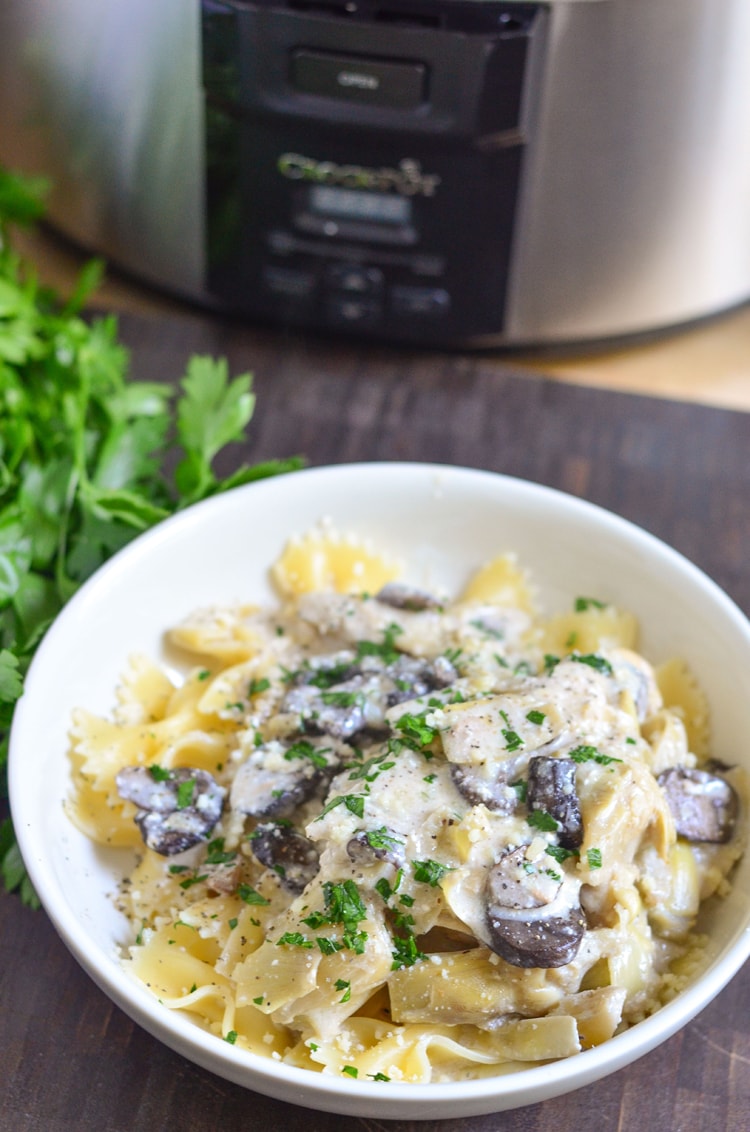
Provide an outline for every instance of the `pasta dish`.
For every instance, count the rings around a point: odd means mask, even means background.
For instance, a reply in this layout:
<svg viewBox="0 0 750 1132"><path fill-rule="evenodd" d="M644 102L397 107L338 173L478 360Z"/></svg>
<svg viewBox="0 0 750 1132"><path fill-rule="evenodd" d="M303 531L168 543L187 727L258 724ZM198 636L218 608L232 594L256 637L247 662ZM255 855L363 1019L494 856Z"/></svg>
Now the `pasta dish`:
<svg viewBox="0 0 750 1132"><path fill-rule="evenodd" d="M122 965L169 1009L187 1012L222 1041L307 1069L377 1081L425 1082L489 1076L568 1056L601 1043L655 1011L688 984L700 968L703 942L695 924L702 901L726 891L731 868L741 854L745 786L739 771L711 758L706 700L681 660L654 666L638 652L636 619L599 596L571 595L571 610L551 616L538 611L532 580L510 554L480 568L459 596L449 598L401 582L397 567L375 552L329 533L315 532L290 544L272 570L280 598L275 608L238 605L197 610L168 631L169 667L138 655L129 660L108 719L79 708L70 729L73 791L67 807L73 821L99 844L134 848L137 861L116 895L134 936Z"/></svg>

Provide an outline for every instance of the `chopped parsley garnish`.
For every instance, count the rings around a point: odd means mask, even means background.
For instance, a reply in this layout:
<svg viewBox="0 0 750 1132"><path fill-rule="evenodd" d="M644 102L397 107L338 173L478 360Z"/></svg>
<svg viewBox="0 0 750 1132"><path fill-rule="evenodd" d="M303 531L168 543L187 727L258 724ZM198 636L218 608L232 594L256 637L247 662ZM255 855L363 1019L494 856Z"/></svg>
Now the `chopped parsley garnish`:
<svg viewBox="0 0 750 1132"><path fill-rule="evenodd" d="M552 654L545 654L544 659L544 672L549 675L560 662L560 658Z"/></svg>
<svg viewBox="0 0 750 1132"><path fill-rule="evenodd" d="M505 635L502 630L498 629L487 624L480 619L476 619L469 622L469 624L480 632L486 637L497 640L503 640Z"/></svg>
<svg viewBox="0 0 750 1132"><path fill-rule="evenodd" d="M428 884L432 887L438 887L440 880L449 872L454 870L451 867L431 859L420 860L412 861L412 866L414 879L419 882Z"/></svg>
<svg viewBox="0 0 750 1132"><path fill-rule="evenodd" d="M621 763L622 759L607 755L599 751L595 746L587 745L579 745L570 751L568 757L578 764L589 762L594 762L600 765L605 766L615 763Z"/></svg>
<svg viewBox="0 0 750 1132"><path fill-rule="evenodd" d="M305 758L310 760L314 766L320 769L324 769L329 765L325 756L331 749L329 748L316 748L307 740L298 740L291 745L284 753L284 758L289 761L300 758Z"/></svg>
<svg viewBox="0 0 750 1132"><path fill-rule="evenodd" d="M525 745L523 739L512 729L501 729L506 743L506 751L513 752Z"/></svg>
<svg viewBox="0 0 750 1132"><path fill-rule="evenodd" d="M602 867L602 861L601 850L597 848L592 848L587 851L587 862L590 869L597 869Z"/></svg>
<svg viewBox="0 0 750 1132"><path fill-rule="evenodd" d="M306 949L314 947L313 941L307 939L299 932L285 932L277 941L276 946L294 946Z"/></svg>
<svg viewBox="0 0 750 1132"><path fill-rule="evenodd" d="M325 705L330 706L345 708L359 705L363 703L363 697L361 692L329 690L331 691L321 691L321 700Z"/></svg>
<svg viewBox="0 0 750 1132"><path fill-rule="evenodd" d="M530 812L527 819L528 823L531 827L543 832L555 832L560 828L557 820L549 813L542 809L535 809Z"/></svg>
<svg viewBox="0 0 750 1132"><path fill-rule="evenodd" d="M357 930L359 923L367 917L367 910L355 883L351 879L341 883L325 882L323 886L324 910L312 912L309 916L301 918L303 923L314 930L324 926L341 925L343 929L340 945L362 955L368 937L366 932Z"/></svg>
<svg viewBox="0 0 750 1132"><path fill-rule="evenodd" d="M528 786L527 780L523 779L519 779L510 784L512 788L516 793L519 803L525 803L527 798Z"/></svg>
<svg viewBox="0 0 750 1132"><path fill-rule="evenodd" d="M429 725L425 721L426 712L420 715L412 713L404 713L398 720L395 726L401 733L404 743L413 750L422 751L429 746L439 735L438 729Z"/></svg>
<svg viewBox="0 0 750 1132"><path fill-rule="evenodd" d="M562 863L566 860L572 857L578 857L579 853L577 849L570 849L559 846L554 846L550 845L546 847L546 853L555 859L558 863Z"/></svg>
<svg viewBox="0 0 750 1132"><path fill-rule="evenodd" d="M269 679L265 678L261 678L257 679L253 679L249 682L248 689L248 696L252 697L269 689L271 685Z"/></svg>
<svg viewBox="0 0 750 1132"><path fill-rule="evenodd" d="M234 862L237 856L236 852L224 851L224 838L217 838L208 843L207 850L207 855L204 863L210 865L218 865Z"/></svg>
<svg viewBox="0 0 750 1132"><path fill-rule="evenodd" d="M188 871L188 865L181 865L173 864L168 867L169 873L173 875L181 874Z"/></svg>
<svg viewBox="0 0 750 1132"><path fill-rule="evenodd" d="M402 846L404 842L389 833L386 827L383 826L376 830L366 831L364 836L367 843L373 850L388 850L398 846Z"/></svg>
<svg viewBox="0 0 750 1132"><path fill-rule="evenodd" d="M350 1065L346 1065L342 1067L342 1073L354 1078L358 1078L358 1069L354 1066Z"/></svg>
<svg viewBox="0 0 750 1132"><path fill-rule="evenodd" d="M225 1036L225 1041L232 1045L236 1043L238 1036L237 1031L231 1029Z"/></svg>
<svg viewBox="0 0 750 1132"><path fill-rule="evenodd" d="M338 979L334 985L336 990L344 992L339 1002L344 1003L350 1001L351 995L351 982L343 979Z"/></svg>
<svg viewBox="0 0 750 1132"><path fill-rule="evenodd" d="M597 609L601 610L607 608L607 603L601 601L593 598L580 596L575 599L574 608L576 612L584 612L590 609Z"/></svg>
<svg viewBox="0 0 750 1132"><path fill-rule="evenodd" d="M243 883L238 888L237 892L241 900L245 903L252 906L257 906L268 905L269 901L264 897L254 888L249 884Z"/></svg>
<svg viewBox="0 0 750 1132"><path fill-rule="evenodd" d="M575 653L570 656L569 660L588 665L595 670L608 675L612 674L613 670L610 662L603 657L597 654L583 654Z"/></svg>
<svg viewBox="0 0 750 1132"><path fill-rule="evenodd" d="M433 784L437 778L437 774L433 773L428 775L424 776L423 781L429 784Z"/></svg>
<svg viewBox="0 0 750 1132"><path fill-rule="evenodd" d="M392 970L396 970L403 967L410 967L420 960L427 958L425 954L419 950L416 940L412 933L404 938L398 937L393 938L394 947L393 954Z"/></svg>
<svg viewBox="0 0 750 1132"><path fill-rule="evenodd" d="M510 721L507 712L500 710L499 714L505 723L507 728L500 729L506 741L506 750L511 751L515 751L524 745L522 738L510 727Z"/></svg>
<svg viewBox="0 0 750 1132"><path fill-rule="evenodd" d="M366 795L362 794L352 794L350 795L338 795L329 801L315 820L319 821L336 807L343 804L347 810L359 818L364 817L364 804Z"/></svg>
<svg viewBox="0 0 750 1132"><path fill-rule="evenodd" d="M172 776L172 772L153 763L148 769L151 776L156 782L161 782L169 780Z"/></svg>
<svg viewBox="0 0 750 1132"><path fill-rule="evenodd" d="M208 879L207 874L199 875L197 874L180 882L179 887L185 890L187 890L197 884L203 882Z"/></svg>
<svg viewBox="0 0 750 1132"><path fill-rule="evenodd" d="M533 709L526 713L526 719L533 724L540 725L544 722L546 716L544 712Z"/></svg>
<svg viewBox="0 0 750 1132"><path fill-rule="evenodd" d="M386 877L380 877L375 884L375 889L387 904L394 894L394 891Z"/></svg>
<svg viewBox="0 0 750 1132"><path fill-rule="evenodd" d="M378 1072L374 1074L368 1074L368 1077L375 1081L388 1082L392 1079L386 1075L381 1072Z"/></svg>
<svg viewBox="0 0 750 1132"><path fill-rule="evenodd" d="M228 920L228 925L231 930L233 930L237 927L238 923L238 917L233 917Z"/></svg>
<svg viewBox="0 0 750 1132"><path fill-rule="evenodd" d="M178 809L184 809L192 806L196 785L195 779L189 779L179 783L177 788L176 803Z"/></svg>
<svg viewBox="0 0 750 1132"><path fill-rule="evenodd" d="M263 1004L266 995L260 995L252 1000L254 1004L259 1006Z"/></svg>
<svg viewBox="0 0 750 1132"><path fill-rule="evenodd" d="M323 955L331 955L343 949L343 944L338 941L325 937L317 936L317 942L320 950Z"/></svg>
<svg viewBox="0 0 750 1132"><path fill-rule="evenodd" d="M392 768L395 764L390 752L385 752L370 758L365 761L359 761L350 765L348 778L352 780L363 779L368 782L372 782L384 771Z"/></svg>
<svg viewBox="0 0 750 1132"><path fill-rule="evenodd" d="M328 689L344 681L348 676L352 669L351 663L347 661L328 666L322 665L311 670L313 675L307 675L306 682L309 684L323 690Z"/></svg>
<svg viewBox="0 0 750 1132"><path fill-rule="evenodd" d="M392 664L397 660L400 654L394 645L395 638L403 633L402 627L395 623L391 623L384 631L384 638L382 643L364 640L358 641L356 645L358 659L368 656L378 656L387 664Z"/></svg>

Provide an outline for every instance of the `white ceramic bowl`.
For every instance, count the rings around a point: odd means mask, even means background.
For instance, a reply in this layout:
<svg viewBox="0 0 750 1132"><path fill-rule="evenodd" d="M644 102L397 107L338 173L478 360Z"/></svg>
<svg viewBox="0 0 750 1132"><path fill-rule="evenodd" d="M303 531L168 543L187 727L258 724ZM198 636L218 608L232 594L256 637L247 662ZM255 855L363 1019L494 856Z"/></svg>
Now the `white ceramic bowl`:
<svg viewBox="0 0 750 1132"><path fill-rule="evenodd" d="M148 992L123 976L117 950L128 941L128 926L114 909L111 894L123 870L122 855L97 849L66 820L62 803L69 789L66 734L74 706L108 713L115 685L130 652L163 655L161 632L197 607L236 600L272 599L267 572L289 538L328 516L338 530L364 536L410 563L410 580L456 593L475 567L500 552L511 549L531 569L549 611L567 609L576 594L597 594L637 613L642 627L642 651L655 662L678 654L689 662L712 703L714 753L729 762L750 761L747 744L737 739L750 733L750 698L737 684L750 665L750 626L741 612L713 582L676 552L624 520L584 502L543 487L497 475L443 466L386 463L327 467L260 482L197 505L136 540L96 574L64 609L37 652L16 715L10 747L11 804L21 849L44 907L70 950L107 995L144 1028L189 1059L234 1082L284 1100L342 1114L407 1119L471 1116L538 1102L595 1081L643 1055L683 1026L722 989L750 953L750 855L740 863L731 894L712 910L708 967L698 980L657 1014L599 1047L562 1062L491 1079L429 1085L403 1085L341 1079L264 1060L210 1036L182 1014L162 1008Z"/></svg>

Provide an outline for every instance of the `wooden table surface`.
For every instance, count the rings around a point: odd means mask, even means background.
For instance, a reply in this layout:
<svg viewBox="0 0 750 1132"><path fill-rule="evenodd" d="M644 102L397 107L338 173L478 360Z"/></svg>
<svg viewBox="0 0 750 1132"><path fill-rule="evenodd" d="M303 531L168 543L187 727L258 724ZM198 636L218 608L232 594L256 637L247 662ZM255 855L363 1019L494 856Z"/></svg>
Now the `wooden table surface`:
<svg viewBox="0 0 750 1132"><path fill-rule="evenodd" d="M556 486L608 507L667 540L701 566L750 613L750 413L568 384L515 367L506 359L428 353L349 344L239 326L183 312L152 317L127 313L121 320L122 337L132 348L132 374L140 379L176 380L191 352L227 355L233 371L253 370L258 401L247 447L232 454L236 461L305 452L311 464L367 460L423 460L484 468ZM24 909L15 897L0 895L0 1129L16 1132L152 1132L190 1132L273 1127L310 1132L426 1129L455 1132L746 1132L750 1129L750 966L745 967L715 1001L684 1030L635 1064L592 1086L554 1100L499 1115L418 1123L346 1118L313 1112L251 1093L191 1065L139 1029L94 986L61 944L44 913Z"/></svg>

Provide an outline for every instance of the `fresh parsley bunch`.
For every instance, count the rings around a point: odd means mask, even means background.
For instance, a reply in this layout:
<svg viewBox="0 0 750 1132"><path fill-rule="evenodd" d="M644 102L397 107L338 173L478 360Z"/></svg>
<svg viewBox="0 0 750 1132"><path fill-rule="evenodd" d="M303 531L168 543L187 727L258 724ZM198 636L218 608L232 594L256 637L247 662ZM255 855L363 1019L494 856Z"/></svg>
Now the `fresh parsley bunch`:
<svg viewBox="0 0 750 1132"><path fill-rule="evenodd" d="M102 264L95 260L84 269L71 298L66 301L38 283L29 265L14 251L8 236L14 225L31 223L43 214L44 182L21 178L0 168L0 804L7 814L7 747L14 706L22 692L25 671L50 622L73 593L105 560L136 536L172 513L217 492L302 466L299 457L242 467L223 481L213 471L214 458L226 445L243 439L254 409L251 374L230 378L226 361L193 356L179 385L129 381L129 354L119 341L115 318L85 319L80 312L101 277ZM0 824L0 871L7 890L19 890L24 903L36 903L8 817Z"/></svg>

